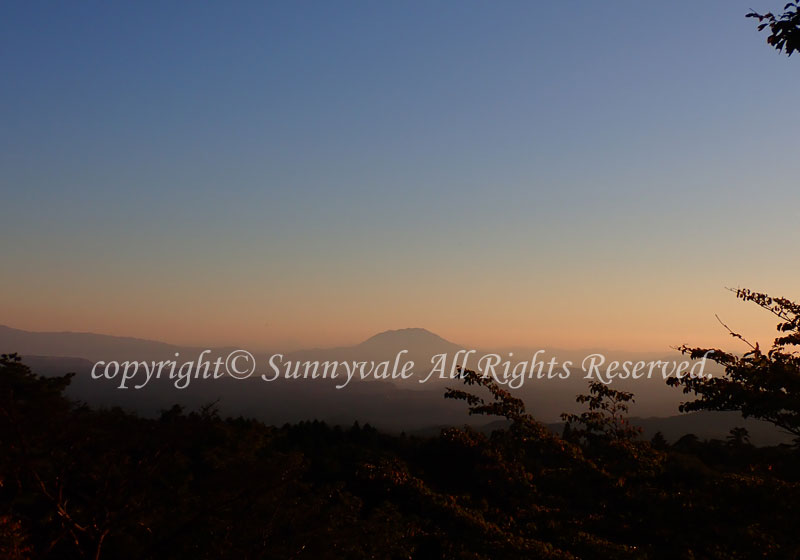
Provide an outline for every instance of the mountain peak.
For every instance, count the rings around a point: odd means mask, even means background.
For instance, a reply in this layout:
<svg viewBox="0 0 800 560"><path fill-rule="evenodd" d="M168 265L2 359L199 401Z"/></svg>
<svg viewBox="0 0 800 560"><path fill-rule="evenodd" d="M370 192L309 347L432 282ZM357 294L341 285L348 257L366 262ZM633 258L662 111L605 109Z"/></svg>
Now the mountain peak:
<svg viewBox="0 0 800 560"><path fill-rule="evenodd" d="M399 348L427 346L435 346L439 347L443 346L456 347L457 345L426 329L417 327L418 328L406 328L384 331L373 336L358 345L360 347L366 347L389 346Z"/></svg>

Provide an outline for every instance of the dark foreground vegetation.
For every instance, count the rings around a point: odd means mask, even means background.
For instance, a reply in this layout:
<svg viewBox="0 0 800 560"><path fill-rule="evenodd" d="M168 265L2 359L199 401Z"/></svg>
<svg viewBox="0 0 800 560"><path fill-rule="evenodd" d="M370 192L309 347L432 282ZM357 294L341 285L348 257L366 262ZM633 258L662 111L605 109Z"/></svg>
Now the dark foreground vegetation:
<svg viewBox="0 0 800 560"><path fill-rule="evenodd" d="M505 416L509 427L485 435L467 428L443 430L437 438L390 437L367 426L342 429L315 422L273 428L249 419L221 419L212 407L186 414L177 407L148 420L119 410L96 410L69 401L61 394L71 378L38 378L12 354L0 358L0 558L237 558L800 558L800 453L795 446L760 448L749 445L744 429L733 430L728 441L699 441L690 434L671 445L658 436L648 443L625 419L626 404L633 396L596 383L581 400L588 408L582 415L565 415L565 433L559 437L525 412L523 404L490 380L463 370L464 388L449 390L445 397L464 400L471 413ZM726 375L710 381L683 381L684 389L698 397L687 409L735 410L771 421L797 434L800 393L798 358L788 349L800 343L800 306L740 290L736 295L778 314L780 336L766 355L756 345L743 357L719 353Z"/></svg>

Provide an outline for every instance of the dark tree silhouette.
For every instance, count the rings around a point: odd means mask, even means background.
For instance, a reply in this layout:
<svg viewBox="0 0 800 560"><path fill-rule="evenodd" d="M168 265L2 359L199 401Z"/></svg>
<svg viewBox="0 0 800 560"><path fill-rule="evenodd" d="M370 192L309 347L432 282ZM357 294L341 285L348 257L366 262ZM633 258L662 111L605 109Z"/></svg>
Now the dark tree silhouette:
<svg viewBox="0 0 800 560"><path fill-rule="evenodd" d="M798 557L796 522L800 515L800 457L793 448L727 445L690 436L656 451L627 421L624 408L633 396L597 384L577 399L588 406L585 412L567 416L570 427L563 438L526 412L524 403L489 379L468 371L462 372L466 390L449 389L448 397L466 401L472 414L498 415L505 420L488 434L469 427L443 429L438 437L418 438L385 435L366 425L341 428L314 421L276 428L243 418L221 418L212 406L188 413L175 406L155 418L143 418L118 410L97 410L69 401L62 394L70 379L37 377L14 356L0 357L0 559L116 559L367 558L459 559L463 560L613 558L624 559Z"/></svg>
<svg viewBox="0 0 800 560"><path fill-rule="evenodd" d="M663 450L668 447L668 443L666 439L661 431L657 431L651 439L651 444L655 449L659 450Z"/></svg>
<svg viewBox="0 0 800 560"><path fill-rule="evenodd" d="M728 444L734 447L742 447L750 444L750 438L749 433L747 429L743 427L735 427L730 430L729 436L728 434L727 439Z"/></svg>
<svg viewBox="0 0 800 560"><path fill-rule="evenodd" d="M711 352L708 357L725 367L725 375L709 378L670 378L667 383L673 386L683 386L683 393L699 396L696 400L680 405L681 412L702 410L723 411L739 411L745 416L768 421L800 438L800 355L796 352L800 342L800 305L784 298L775 298L745 289L738 289L733 291L740 300L754 303L778 317L780 321L776 328L780 334L766 353L762 352L758 343L753 344L740 334L729 329L731 336L743 342L749 347L749 351L740 356L717 349L691 347L684 345L679 349L693 358L699 358Z"/></svg>
<svg viewBox="0 0 800 560"><path fill-rule="evenodd" d="M790 3L785 4L783 14L776 16L773 13L769 12L763 14L755 12L748 13L745 17L756 18L760 22L758 26L759 31L769 28L770 33L766 41L780 52L785 52L789 57L794 52L800 50L800 3Z"/></svg>

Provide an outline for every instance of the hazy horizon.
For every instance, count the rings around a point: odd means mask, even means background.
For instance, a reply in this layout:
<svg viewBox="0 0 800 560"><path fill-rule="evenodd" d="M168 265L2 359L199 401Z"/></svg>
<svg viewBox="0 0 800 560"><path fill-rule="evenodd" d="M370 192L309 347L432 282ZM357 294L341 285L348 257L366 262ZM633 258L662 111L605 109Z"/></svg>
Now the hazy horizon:
<svg viewBox="0 0 800 560"><path fill-rule="evenodd" d="M506 343L484 344L465 344L423 327L399 327L371 333L360 338L327 345L302 344L294 345L289 344L268 346L263 344L239 344L235 342L228 344L194 344L190 342L182 343L166 339L89 331L24 329L0 323L0 329L8 329L15 332L37 335L82 335L106 337L156 343L189 349L212 349L241 348L257 353L337 350L343 348L354 348L386 335L392 336L395 341L401 341L407 333L423 333L427 337L462 348L482 352L533 352L541 350L548 356L554 355L558 358L558 352L568 352L571 357L580 353L601 352L611 355L623 354L629 356L638 354L669 355L676 359L681 355L676 344L661 348L600 346L559 346L538 344L534 341L528 344L510 344ZM740 341L730 341L730 335L717 347L725 351L740 354L747 350ZM0 343L5 343L4 352L16 351L13 344L9 345L0 335ZM412 350L415 345L413 339L409 339L408 349ZM525 355L517 355L521 360ZM61 356L57 353L52 356Z"/></svg>

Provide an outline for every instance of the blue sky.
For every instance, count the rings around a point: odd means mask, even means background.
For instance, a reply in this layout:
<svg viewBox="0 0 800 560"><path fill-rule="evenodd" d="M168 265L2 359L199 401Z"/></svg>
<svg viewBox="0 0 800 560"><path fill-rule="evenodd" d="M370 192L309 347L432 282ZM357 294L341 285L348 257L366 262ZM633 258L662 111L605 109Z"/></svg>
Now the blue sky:
<svg viewBox="0 0 800 560"><path fill-rule="evenodd" d="M780 10L780 3L706 2L519 2L69 3L7 2L0 9L0 111L0 181L4 202L0 249L16 265L0 275L0 323L43 330L92 330L192 342L336 343L384 329L420 325L464 341L498 340L636 344L658 346L684 328L689 307L716 299L726 284L781 291L796 289L798 228L797 61L775 53L744 15L750 8ZM629 324L666 314L664 334L638 340ZM587 313L591 327L573 332L560 310Z"/></svg>

